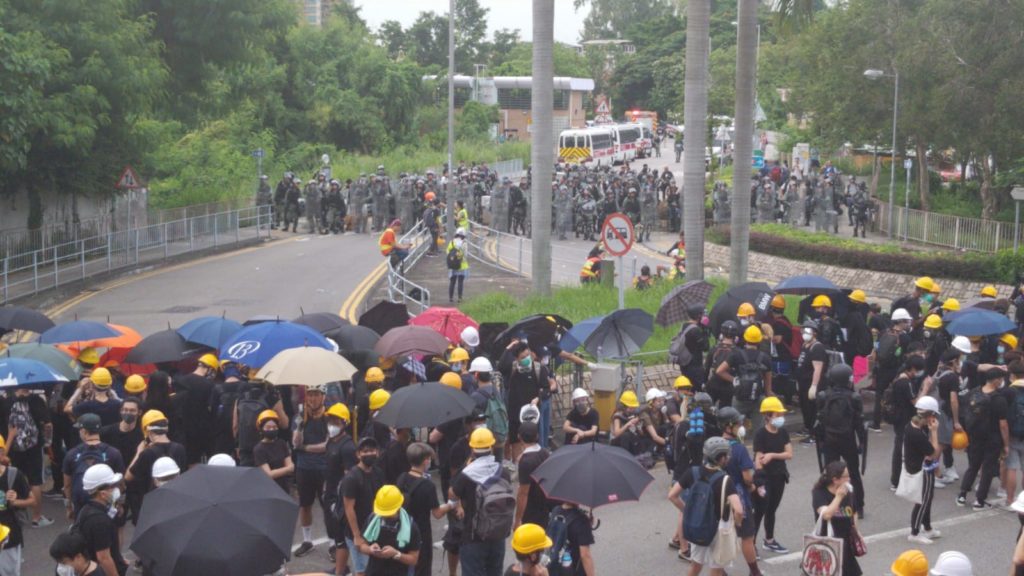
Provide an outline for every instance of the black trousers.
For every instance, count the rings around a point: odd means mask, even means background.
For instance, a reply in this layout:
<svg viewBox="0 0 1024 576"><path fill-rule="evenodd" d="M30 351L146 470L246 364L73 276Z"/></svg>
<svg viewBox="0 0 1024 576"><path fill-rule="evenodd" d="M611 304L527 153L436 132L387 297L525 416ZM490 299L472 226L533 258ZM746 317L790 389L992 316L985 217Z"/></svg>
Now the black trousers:
<svg viewBox="0 0 1024 576"><path fill-rule="evenodd" d="M931 510L934 493L935 478L934 471L923 470L922 497L922 503L914 506L912 511L911 520L911 531L913 535L919 534L922 525L926 531L931 531Z"/></svg>
<svg viewBox="0 0 1024 576"><path fill-rule="evenodd" d="M787 481L786 476L781 475L765 476L765 496L762 498L755 495L753 499L754 510L755 540L757 532L760 528L763 520L766 540L774 540L774 533L777 509L781 503Z"/></svg>
<svg viewBox="0 0 1024 576"><path fill-rule="evenodd" d="M899 480L903 466L902 455L902 451L904 440L906 423L903 422L894 424L894 429L895 435L891 458L891 469L890 482L892 486L898 486Z"/></svg>
<svg viewBox="0 0 1024 576"><path fill-rule="evenodd" d="M881 403L884 393L897 374L897 369L887 369L879 368L875 373L874 409L872 427L876 428L880 428L882 415Z"/></svg>
<svg viewBox="0 0 1024 576"><path fill-rule="evenodd" d="M854 508L857 512L862 512L864 508L865 496L860 467L860 454L857 448L856 439L852 437L839 441L824 441L822 449L826 464L841 459L846 462L850 476L850 481L854 488L854 493L851 497Z"/></svg>
<svg viewBox="0 0 1024 576"><path fill-rule="evenodd" d="M813 431L815 427L817 414L817 405L816 401L809 398L809 393L811 386L811 380L800 380L798 383L798 389L799 403L803 419L804 428Z"/></svg>
<svg viewBox="0 0 1024 576"><path fill-rule="evenodd" d="M968 470L963 474L960 492L960 496L965 496L972 488L975 480L980 473L980 477L976 493L976 502L982 503L987 499L992 479L999 474L999 458L1002 452L1001 441L983 441L975 440L970 443L967 450L968 460Z"/></svg>

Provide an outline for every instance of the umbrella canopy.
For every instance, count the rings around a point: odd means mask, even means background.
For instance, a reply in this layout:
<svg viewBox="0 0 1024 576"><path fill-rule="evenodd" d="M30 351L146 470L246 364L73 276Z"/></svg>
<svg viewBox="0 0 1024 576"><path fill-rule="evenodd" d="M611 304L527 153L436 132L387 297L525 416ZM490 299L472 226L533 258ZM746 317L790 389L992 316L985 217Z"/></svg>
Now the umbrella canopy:
<svg viewBox="0 0 1024 576"><path fill-rule="evenodd" d="M477 349L481 352L491 350L498 336L509 327L508 322L485 322L480 324L478 330L480 338L480 344Z"/></svg>
<svg viewBox="0 0 1024 576"><path fill-rule="evenodd" d="M653 333L653 317L644 310L634 308L615 311L605 317L584 342L585 350L599 359L606 358L625 358L639 351Z"/></svg>
<svg viewBox="0 0 1024 576"><path fill-rule="evenodd" d="M324 335L334 341L338 346L340 350L348 351L363 350L372 350L376 344L380 339L380 335L375 332L371 329L363 326L345 325L325 333Z"/></svg>
<svg viewBox="0 0 1024 576"><path fill-rule="evenodd" d="M135 364L173 363L179 361L190 352L192 348L178 332L169 328L152 334L144 338L128 352L124 359L124 363Z"/></svg>
<svg viewBox="0 0 1024 576"><path fill-rule="evenodd" d="M15 330L24 330L38 333L42 333L54 327L55 323L47 316L35 310L18 306L6 306L0 308L0 332Z"/></svg>
<svg viewBox="0 0 1024 576"><path fill-rule="evenodd" d="M393 328L407 325L409 322L409 315L407 307L404 303L395 303L387 301L381 301L362 314L359 318L358 324L371 329L379 335L383 335Z"/></svg>
<svg viewBox="0 0 1024 576"><path fill-rule="evenodd" d="M52 346L41 344L37 342L11 344L5 351L7 357L32 359L41 362L70 381L77 381L81 375L81 367L75 358L67 353Z"/></svg>
<svg viewBox="0 0 1024 576"><path fill-rule="evenodd" d="M54 326L41 334L38 341L45 344L86 342L102 338L119 337L121 333L107 324L95 321L81 320L77 320Z"/></svg>
<svg viewBox="0 0 1024 576"><path fill-rule="evenodd" d="M962 305L962 309L977 308L991 310L993 309L996 302L996 299L981 297L975 297Z"/></svg>
<svg viewBox="0 0 1024 576"><path fill-rule="evenodd" d="M437 307L435 306L427 309L420 314L409 320L409 325L424 326L431 328L443 336L454 345L459 345L461 333L466 327L479 328L479 324L474 320L456 308Z"/></svg>
<svg viewBox="0 0 1024 576"><path fill-rule="evenodd" d="M108 351L115 350L123 350L126 352L139 343L142 339L142 335L132 328L122 325L108 323L107 326L119 333L118 336L97 338L83 341L77 341L65 345L67 350L77 355L81 351L87 348L107 349Z"/></svg>
<svg viewBox="0 0 1024 576"><path fill-rule="evenodd" d="M339 350L339 354L349 361L358 371L364 371L371 367L379 366L381 356L371 349L364 350Z"/></svg>
<svg viewBox="0 0 1024 576"><path fill-rule="evenodd" d="M593 442L581 445L566 445L556 451L531 474L549 499L573 503L592 508L623 501L637 501L645 489L654 479L629 452L621 448Z"/></svg>
<svg viewBox="0 0 1024 576"><path fill-rule="evenodd" d="M475 403L469 396L460 390L435 382L412 384L399 389L393 393L387 403L377 414L376 421L397 428L410 428L434 426L469 415L475 408Z"/></svg>
<svg viewBox="0 0 1024 576"><path fill-rule="evenodd" d="M981 308L969 308L947 315L948 322L945 326L946 331L953 335L972 336L983 336L1006 333L1016 330L1016 324L1003 314Z"/></svg>
<svg viewBox="0 0 1024 576"><path fill-rule="evenodd" d="M274 322L281 321L280 317L276 315L260 314L255 316L251 317L242 323L243 327L251 326L257 324L268 322Z"/></svg>
<svg viewBox="0 0 1024 576"><path fill-rule="evenodd" d="M714 288L711 283L701 280L696 280L677 286L662 299L661 304L656 316L657 323L662 326L667 326L684 321L688 318L687 309L693 306L706 306Z"/></svg>
<svg viewBox="0 0 1024 576"><path fill-rule="evenodd" d="M785 279L774 287L775 292L781 294L810 295L839 292L841 289L828 279L817 275L797 275Z"/></svg>
<svg viewBox="0 0 1024 576"><path fill-rule="evenodd" d="M731 288L724 293L715 303L709 314L709 327L714 335L718 335L721 324L727 320L736 320L736 313L740 305L745 302L752 304L755 309L757 319L762 321L768 319L768 312L774 292L768 285L762 282L751 282Z"/></svg>
<svg viewBox="0 0 1024 576"><path fill-rule="evenodd" d="M212 316L204 316L190 320L178 328L178 332L186 341L216 349L220 348L229 338L242 329L242 325L235 321L222 317Z"/></svg>
<svg viewBox="0 0 1024 576"><path fill-rule="evenodd" d="M569 352L573 352L579 348L600 324L605 316L599 315L584 320L577 323L561 337L558 343L558 347L563 350Z"/></svg>
<svg viewBox="0 0 1024 576"><path fill-rule="evenodd" d="M280 352L286 349L308 346L333 350L331 343L323 336L309 327L282 321L274 321L260 323L245 327L233 335L220 349L220 359L239 363L254 368L260 368Z"/></svg>
<svg viewBox="0 0 1024 576"><path fill-rule="evenodd" d="M276 385L321 385L333 382L348 381L358 371L349 361L338 354L322 348L310 347L285 349L276 355L259 370L256 377Z"/></svg>
<svg viewBox="0 0 1024 576"><path fill-rule="evenodd" d="M292 320L294 323L307 326L323 334L337 328L350 325L348 321L342 318L337 314L326 312L320 312L318 313L312 313L308 314L304 313L298 317Z"/></svg>
<svg viewBox="0 0 1024 576"><path fill-rule="evenodd" d="M57 372L41 361L24 358L7 357L0 359L0 389L27 388L35 388L69 381L69 379Z"/></svg>
<svg viewBox="0 0 1024 576"><path fill-rule="evenodd" d="M525 335L531 348L535 350L558 341L560 335L573 327L573 323L566 318L553 314L537 314L523 318L510 326L496 337L491 349L498 354L507 346L512 339L521 335Z"/></svg>
<svg viewBox="0 0 1024 576"><path fill-rule="evenodd" d="M298 513L298 506L277 484L258 468L199 465L189 470L176 479L147 494L130 547L155 576L190 576L206 574L229 576L248 576L273 573L290 557L291 539Z"/></svg>
<svg viewBox="0 0 1024 576"><path fill-rule="evenodd" d="M395 357L403 355L436 355L443 354L448 347L448 341L442 336L433 330L423 326L401 326L390 330L378 341L374 348L377 353L385 357Z"/></svg>

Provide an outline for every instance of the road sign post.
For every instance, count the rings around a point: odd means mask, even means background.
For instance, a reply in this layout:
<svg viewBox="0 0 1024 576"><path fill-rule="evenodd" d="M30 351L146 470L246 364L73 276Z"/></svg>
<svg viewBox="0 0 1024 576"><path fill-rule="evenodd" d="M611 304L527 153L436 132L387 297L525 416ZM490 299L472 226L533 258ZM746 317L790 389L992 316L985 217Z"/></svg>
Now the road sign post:
<svg viewBox="0 0 1024 576"><path fill-rule="evenodd" d="M1024 200L1024 186L1016 186L1011 191L1011 196L1015 203L1015 215L1014 238L1014 253L1017 253L1019 246L1019 232L1020 210L1020 202Z"/></svg>
<svg viewBox="0 0 1024 576"><path fill-rule="evenodd" d="M608 253L618 258L616 265L619 274L618 283L618 309L624 309L624 293L625 289L623 256L632 248L635 232L631 220L624 213L613 213L608 216L603 223L601 235L603 246Z"/></svg>

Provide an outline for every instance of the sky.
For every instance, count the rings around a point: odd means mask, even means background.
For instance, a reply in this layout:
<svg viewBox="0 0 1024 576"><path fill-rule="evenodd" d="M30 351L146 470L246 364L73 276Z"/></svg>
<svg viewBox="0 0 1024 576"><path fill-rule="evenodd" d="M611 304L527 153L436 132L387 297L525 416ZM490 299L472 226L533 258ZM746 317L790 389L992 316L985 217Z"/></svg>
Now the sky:
<svg viewBox="0 0 1024 576"><path fill-rule="evenodd" d="M420 12L433 11L439 14L446 14L448 10L449 0L356 0L355 4L361 7L360 13L374 31L385 20L398 20L405 29L414 22ZM531 2L527 0L478 0L481 7L489 9L488 20L488 34L502 28L519 29L521 39L528 41L532 38L532 24ZM583 21L590 7L582 7L578 13L573 9L573 0L555 0L555 40L563 43L576 44L583 26Z"/></svg>

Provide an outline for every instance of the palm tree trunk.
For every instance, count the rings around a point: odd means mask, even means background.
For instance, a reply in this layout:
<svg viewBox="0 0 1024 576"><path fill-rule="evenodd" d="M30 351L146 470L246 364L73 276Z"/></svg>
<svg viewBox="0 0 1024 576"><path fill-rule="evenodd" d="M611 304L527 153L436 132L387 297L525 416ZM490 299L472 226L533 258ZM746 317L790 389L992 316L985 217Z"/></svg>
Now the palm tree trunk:
<svg viewBox="0 0 1024 576"><path fill-rule="evenodd" d="M686 263L688 280L699 280L704 278L704 225L705 169L704 162L707 125L708 89L708 59L710 16L711 11L710 0L690 0L687 5L686 51L685 56L684 145L683 157L684 163L683 206L683 230L687 244Z"/></svg>
<svg viewBox="0 0 1024 576"><path fill-rule="evenodd" d="M737 19L738 23L735 108L735 143L733 151L734 166L733 183L733 199L731 205L730 277L730 284L734 286L747 282L750 222L750 203L754 121L754 106L756 74L756 38L757 0L737 0L738 8Z"/></svg>
<svg viewBox="0 0 1024 576"><path fill-rule="evenodd" d="M532 88L531 92L532 130L531 162L532 170L531 200L532 248L532 276L534 293L546 296L551 293L551 184L554 165L553 126L553 52L554 0L533 0L533 39Z"/></svg>

